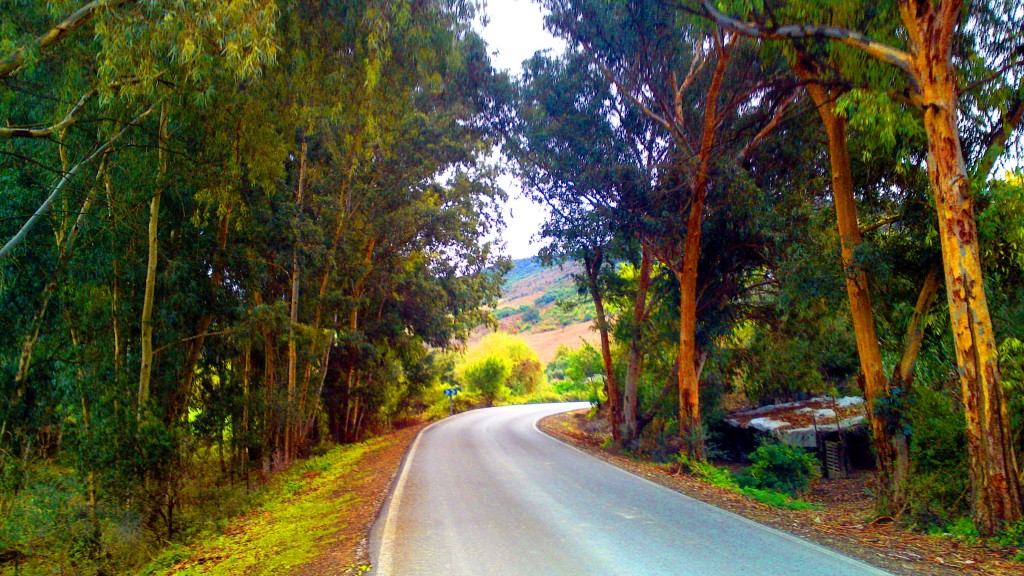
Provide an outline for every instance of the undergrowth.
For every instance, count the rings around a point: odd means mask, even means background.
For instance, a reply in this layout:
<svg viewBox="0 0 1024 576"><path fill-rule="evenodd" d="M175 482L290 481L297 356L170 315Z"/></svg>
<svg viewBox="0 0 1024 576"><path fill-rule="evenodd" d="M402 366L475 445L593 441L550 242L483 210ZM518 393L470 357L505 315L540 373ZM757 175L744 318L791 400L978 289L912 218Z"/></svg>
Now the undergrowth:
<svg viewBox="0 0 1024 576"><path fill-rule="evenodd" d="M690 473L708 484L741 494L767 505L776 508L792 510L821 510L822 506L793 497L785 493L770 489L760 488L752 486L741 486L736 477L729 470L717 467L710 463L690 460L685 454L680 453L676 457L677 462L682 470Z"/></svg>
<svg viewBox="0 0 1024 576"><path fill-rule="evenodd" d="M387 446L395 440L380 438L358 444L338 447L321 456L315 457L283 473L264 489L261 504L226 527L202 533L187 548L178 544L166 550L141 571L139 575L184 575L202 574L210 576L277 574L283 573L312 559L322 550L323 540L337 529L349 506L357 501L351 496L336 497L335 492L339 485L351 484L360 460L369 453Z"/></svg>

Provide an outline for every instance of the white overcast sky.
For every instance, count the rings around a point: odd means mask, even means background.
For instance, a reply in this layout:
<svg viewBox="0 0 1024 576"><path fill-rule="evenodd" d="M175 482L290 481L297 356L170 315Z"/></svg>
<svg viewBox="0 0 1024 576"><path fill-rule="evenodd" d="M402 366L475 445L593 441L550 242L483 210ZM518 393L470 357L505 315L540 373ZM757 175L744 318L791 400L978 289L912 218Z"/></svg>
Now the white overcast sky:
<svg viewBox="0 0 1024 576"><path fill-rule="evenodd" d="M564 42L551 36L543 27L543 16L540 6L529 0L487 0L486 11L489 18L488 26L481 28L477 22L477 29L488 45L494 67L499 70L507 70L516 75L520 74L522 62L530 58L538 50L551 49L555 54L564 51ZM505 253L516 260L536 255L541 245L531 241L544 219L545 215L543 208L522 195L519 182L507 175L501 178L501 185L509 193L509 200L504 209L506 226L501 238L506 244Z"/></svg>

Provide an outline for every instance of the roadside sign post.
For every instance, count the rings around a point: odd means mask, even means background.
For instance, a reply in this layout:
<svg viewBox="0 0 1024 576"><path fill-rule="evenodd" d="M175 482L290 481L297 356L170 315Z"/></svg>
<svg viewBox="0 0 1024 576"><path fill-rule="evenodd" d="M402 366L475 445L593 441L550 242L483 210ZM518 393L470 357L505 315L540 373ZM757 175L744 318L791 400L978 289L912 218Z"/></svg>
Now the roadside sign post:
<svg viewBox="0 0 1024 576"><path fill-rule="evenodd" d="M449 399L450 416L454 414L454 408L453 404L454 398L459 392L461 390L457 387L444 388L444 395L448 397Z"/></svg>

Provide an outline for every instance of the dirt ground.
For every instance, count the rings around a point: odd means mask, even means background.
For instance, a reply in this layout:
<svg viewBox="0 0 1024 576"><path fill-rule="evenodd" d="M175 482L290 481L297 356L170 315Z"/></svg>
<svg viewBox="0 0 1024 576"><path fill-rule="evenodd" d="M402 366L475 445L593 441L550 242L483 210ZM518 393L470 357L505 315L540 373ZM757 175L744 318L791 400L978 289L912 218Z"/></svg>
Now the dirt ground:
<svg viewBox="0 0 1024 576"><path fill-rule="evenodd" d="M804 499L822 506L821 511L794 511L772 508L740 494L710 485L668 466L634 459L614 449L601 447L608 437L585 420L585 411L550 416L539 424L542 430L612 464L677 491L769 526L800 536L897 574L906 575L944 575L967 574L1024 575L1024 563L1012 560L1013 551L962 542L948 537L927 535L908 531L897 526L888 518L877 519L872 517L873 504L870 489L874 480L873 472L860 472L847 479L817 481Z"/></svg>
<svg viewBox="0 0 1024 576"><path fill-rule="evenodd" d="M426 424L419 424L402 429L392 434L396 442L387 447L368 454L359 464L359 476L351 485L337 486L336 493L338 498L350 494L357 496L336 533L332 533L329 547L316 559L292 571L292 576L321 576L327 574L351 575L364 573L359 566L369 566L369 536L373 525L389 492L403 458L415 437Z"/></svg>

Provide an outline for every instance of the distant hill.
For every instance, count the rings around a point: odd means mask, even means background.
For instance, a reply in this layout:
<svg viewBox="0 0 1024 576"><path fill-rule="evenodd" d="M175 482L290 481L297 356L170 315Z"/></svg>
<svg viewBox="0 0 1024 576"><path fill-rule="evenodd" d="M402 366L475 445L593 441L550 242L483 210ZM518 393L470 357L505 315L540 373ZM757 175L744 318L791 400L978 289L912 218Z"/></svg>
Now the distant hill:
<svg viewBox="0 0 1024 576"><path fill-rule="evenodd" d="M502 297L503 301L513 300L539 292L543 293L558 288L573 287L572 275L580 273L583 269L576 263L570 263L560 267L545 268L536 257L513 261L513 269L506 275Z"/></svg>
<svg viewBox="0 0 1024 576"><path fill-rule="evenodd" d="M547 362L553 359L559 346L578 347L585 341L596 342L596 332L590 330L594 312L593 305L589 298L579 296L572 275L582 273L580 264L570 263L560 267L545 268L536 257L513 261L513 269L506 275L502 298L493 313L499 322L500 330L522 336L528 343L536 349L542 361ZM482 329L477 336L481 336L487 331Z"/></svg>

